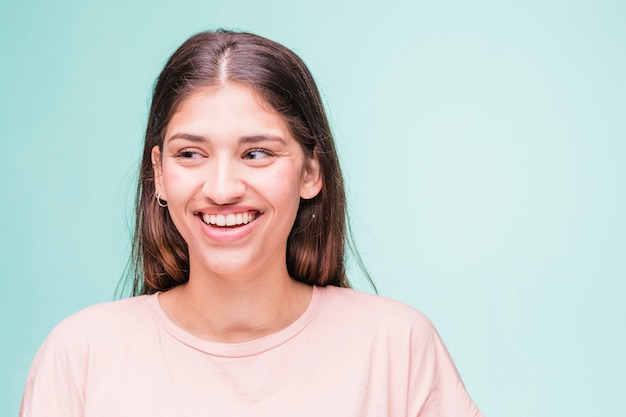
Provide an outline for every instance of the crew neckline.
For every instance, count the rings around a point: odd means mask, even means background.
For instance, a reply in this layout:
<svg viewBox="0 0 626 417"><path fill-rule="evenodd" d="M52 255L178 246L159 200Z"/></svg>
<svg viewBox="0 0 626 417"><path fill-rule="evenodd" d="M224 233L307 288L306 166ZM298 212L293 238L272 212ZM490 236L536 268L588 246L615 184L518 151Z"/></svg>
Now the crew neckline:
<svg viewBox="0 0 626 417"><path fill-rule="evenodd" d="M158 298L159 292L146 297L146 302L164 329L172 336L184 344L211 355L227 357L243 357L256 355L272 349L287 342L303 330L315 316L325 297L324 287L313 286L311 298L306 310L292 323L283 329L275 333L245 342L237 343L214 342L201 339L182 329L170 319L160 305Z"/></svg>

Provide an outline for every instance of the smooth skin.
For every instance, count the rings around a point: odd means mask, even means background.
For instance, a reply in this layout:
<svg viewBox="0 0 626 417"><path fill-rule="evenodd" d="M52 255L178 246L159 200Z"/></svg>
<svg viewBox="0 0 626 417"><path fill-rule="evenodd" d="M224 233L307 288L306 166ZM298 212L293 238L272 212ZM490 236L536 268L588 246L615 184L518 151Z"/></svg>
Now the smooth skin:
<svg viewBox="0 0 626 417"><path fill-rule="evenodd" d="M211 341L231 343L245 342L277 332L292 323L307 309L313 288L291 278L287 272L286 257L287 238L295 220L300 200L313 198L321 191L322 183L319 163L315 153L308 157L290 131L284 119L246 85L227 83L218 86L199 89L184 100L168 124L162 150L155 146L152 151L156 190L167 204L172 220L188 245L190 265L189 282L159 295L161 306L172 321L196 337ZM211 216L236 218L244 213L255 220L233 226L221 226L205 223Z"/></svg>

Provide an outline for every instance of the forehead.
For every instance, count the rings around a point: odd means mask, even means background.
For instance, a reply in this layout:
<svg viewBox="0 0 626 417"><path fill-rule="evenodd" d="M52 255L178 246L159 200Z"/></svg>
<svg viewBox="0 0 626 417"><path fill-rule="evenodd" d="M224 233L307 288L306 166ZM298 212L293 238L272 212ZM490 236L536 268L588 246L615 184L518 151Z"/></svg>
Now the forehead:
<svg viewBox="0 0 626 417"><path fill-rule="evenodd" d="M246 130L258 130L281 131L283 135L290 135L290 130L286 118L279 113L253 89L245 85L237 83L227 83L222 85L202 87L195 90L181 101L171 118L166 129L166 137L170 136L176 130L182 129L201 130L216 130L222 132L241 133ZM249 134L256 132L245 132Z"/></svg>
<svg viewBox="0 0 626 417"><path fill-rule="evenodd" d="M196 104L200 101L206 100L215 102L219 101L221 106L225 104L233 104L237 103L240 105L246 102L249 110L261 110L267 113L274 114L277 116L281 116L260 93L250 86L240 83L227 82L219 84L199 87L195 89L180 101L175 110L174 114L179 112L191 104Z"/></svg>

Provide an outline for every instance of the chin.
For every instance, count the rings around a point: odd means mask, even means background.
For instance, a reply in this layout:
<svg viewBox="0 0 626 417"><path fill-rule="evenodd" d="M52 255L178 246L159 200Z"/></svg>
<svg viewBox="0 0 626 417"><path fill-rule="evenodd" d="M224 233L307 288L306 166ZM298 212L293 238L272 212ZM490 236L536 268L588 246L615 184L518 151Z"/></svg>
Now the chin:
<svg viewBox="0 0 626 417"><path fill-rule="evenodd" d="M210 275L219 276L234 281L246 281L252 276L257 275L259 270L258 263L253 264L239 259L236 260L220 259L220 262L207 262L202 269L206 270Z"/></svg>

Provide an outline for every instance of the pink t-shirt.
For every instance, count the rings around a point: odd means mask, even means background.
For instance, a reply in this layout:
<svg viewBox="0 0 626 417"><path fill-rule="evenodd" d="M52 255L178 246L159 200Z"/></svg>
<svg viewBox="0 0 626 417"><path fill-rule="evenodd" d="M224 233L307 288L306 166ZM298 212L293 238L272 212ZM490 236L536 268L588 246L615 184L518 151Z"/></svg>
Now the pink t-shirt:
<svg viewBox="0 0 626 417"><path fill-rule="evenodd" d="M324 417L401 416L464 417L482 416L468 395L447 351L431 323L418 311L397 301L336 287L314 287L312 299L305 313L288 327L272 335L244 343L230 344L203 341L186 332L170 321L161 308L156 295L142 296L90 307L66 319L53 330L37 354L27 380L20 417L160 417L255 416Z"/></svg>

